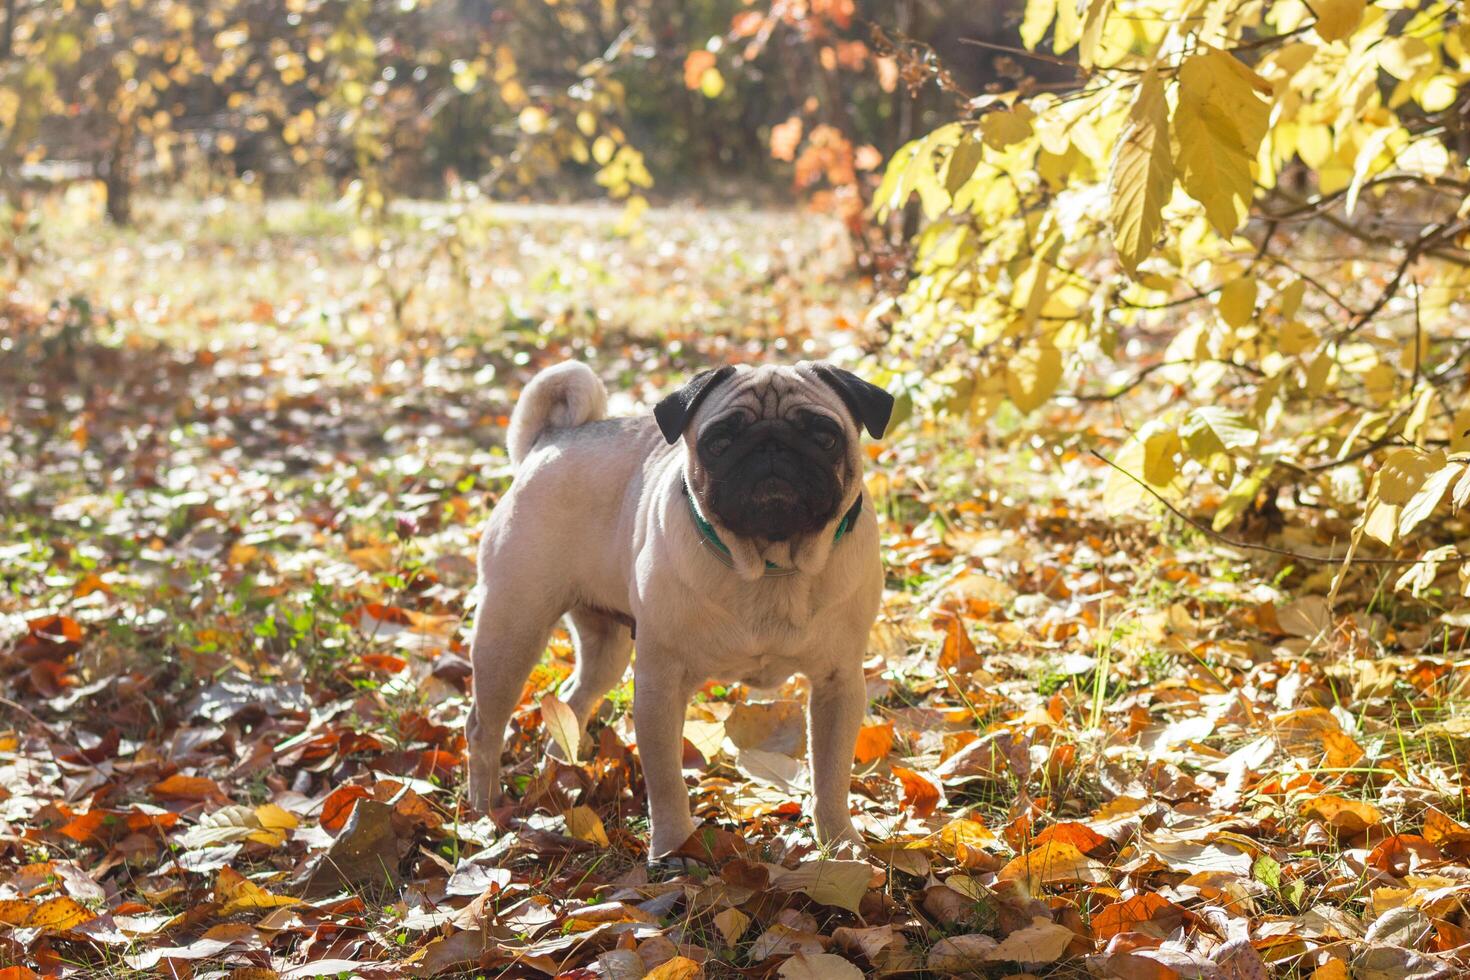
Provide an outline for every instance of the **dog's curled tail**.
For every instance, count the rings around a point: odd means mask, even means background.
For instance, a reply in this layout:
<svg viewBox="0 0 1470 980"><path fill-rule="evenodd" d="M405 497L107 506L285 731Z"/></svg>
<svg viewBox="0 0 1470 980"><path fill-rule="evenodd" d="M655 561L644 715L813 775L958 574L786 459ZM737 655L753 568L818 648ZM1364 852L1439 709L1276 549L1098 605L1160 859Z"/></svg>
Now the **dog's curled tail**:
<svg viewBox="0 0 1470 980"><path fill-rule="evenodd" d="M603 383L588 366L579 362L566 362L544 370L537 374L525 388L513 409L507 435L507 447L513 467L517 467L530 452L541 435L547 428L576 426L605 417L608 396Z"/></svg>

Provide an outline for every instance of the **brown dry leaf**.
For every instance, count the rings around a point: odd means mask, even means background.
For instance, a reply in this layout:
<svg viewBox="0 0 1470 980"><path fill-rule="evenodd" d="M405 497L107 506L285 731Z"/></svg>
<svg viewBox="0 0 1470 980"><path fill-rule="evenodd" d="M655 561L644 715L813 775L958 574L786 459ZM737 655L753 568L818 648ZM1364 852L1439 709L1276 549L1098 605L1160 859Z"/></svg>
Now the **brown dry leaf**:
<svg viewBox="0 0 1470 980"><path fill-rule="evenodd" d="M790 955L798 952L813 953L823 953L828 942L827 938L810 931L779 923L774 924L753 941L749 954L752 961L759 962L776 955Z"/></svg>
<svg viewBox="0 0 1470 980"><path fill-rule="evenodd" d="M1025 964L1047 964L1059 959L1073 940L1079 938L1072 930L1045 917L1033 917L1030 925L1007 935L1000 944L987 955L987 959L997 962L1015 962Z"/></svg>
<svg viewBox="0 0 1470 980"><path fill-rule="evenodd" d="M799 952L784 961L777 971L777 976L785 980L862 980L864 975L863 971L846 959L831 953L805 953Z"/></svg>
<svg viewBox="0 0 1470 980"><path fill-rule="evenodd" d="M955 976L987 969L992 961L991 955L999 946L997 940L985 934L967 934L942 939L930 948L927 958L927 968L930 972L943 976Z"/></svg>
<svg viewBox="0 0 1470 980"><path fill-rule="evenodd" d="M936 849L963 867L993 869L998 861L992 852L1000 846L999 838L980 821L961 816L945 825L934 837Z"/></svg>
<svg viewBox="0 0 1470 980"><path fill-rule="evenodd" d="M438 937L410 958L416 972L430 978L480 960L485 951L485 934L475 928L447 936Z"/></svg>
<svg viewBox="0 0 1470 980"><path fill-rule="evenodd" d="M800 891L819 903L846 909L856 913L863 897L871 886L881 883L883 875L865 861L820 859L804 861L798 867L773 876L771 886L784 891Z"/></svg>

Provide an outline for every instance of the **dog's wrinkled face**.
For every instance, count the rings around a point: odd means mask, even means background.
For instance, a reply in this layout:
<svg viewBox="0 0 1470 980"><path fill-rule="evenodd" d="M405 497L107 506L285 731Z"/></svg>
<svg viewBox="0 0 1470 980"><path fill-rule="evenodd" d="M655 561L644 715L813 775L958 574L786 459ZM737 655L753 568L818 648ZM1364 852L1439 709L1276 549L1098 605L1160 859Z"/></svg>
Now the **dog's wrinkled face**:
<svg viewBox="0 0 1470 980"><path fill-rule="evenodd" d="M727 368L701 376L659 408L659 420L667 437L677 424L671 442L682 432L689 450L685 470L690 489L706 516L739 537L765 541L785 541L822 530L840 517L857 495L861 478L860 421L881 434L892 400L879 389L825 365L804 362L793 367ZM665 405L682 395L682 419ZM863 399L875 402L865 409ZM881 422L874 417L881 407Z"/></svg>

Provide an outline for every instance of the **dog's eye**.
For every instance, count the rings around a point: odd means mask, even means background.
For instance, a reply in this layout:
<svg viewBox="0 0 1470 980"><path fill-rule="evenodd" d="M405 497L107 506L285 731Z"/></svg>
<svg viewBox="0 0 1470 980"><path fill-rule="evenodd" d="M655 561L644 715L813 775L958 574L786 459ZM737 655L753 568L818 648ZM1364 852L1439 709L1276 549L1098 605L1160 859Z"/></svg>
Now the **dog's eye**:
<svg viewBox="0 0 1470 980"><path fill-rule="evenodd" d="M838 441L837 435L828 428L824 426L819 426L814 428L812 434L812 438L815 443L821 450L829 452L836 448Z"/></svg>
<svg viewBox="0 0 1470 980"><path fill-rule="evenodd" d="M712 456L720 456L728 449L733 441L728 437L720 436L706 442L704 447L707 453Z"/></svg>

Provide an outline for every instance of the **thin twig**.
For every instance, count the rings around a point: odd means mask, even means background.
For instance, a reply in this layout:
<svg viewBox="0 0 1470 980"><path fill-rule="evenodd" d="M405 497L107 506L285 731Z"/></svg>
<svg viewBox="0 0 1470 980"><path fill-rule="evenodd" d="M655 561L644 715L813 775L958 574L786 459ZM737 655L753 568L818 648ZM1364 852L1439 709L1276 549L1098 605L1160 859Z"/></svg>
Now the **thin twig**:
<svg viewBox="0 0 1470 980"><path fill-rule="evenodd" d="M1344 556L1315 556L1267 545L1254 543L1228 537L1184 513L1140 478L1095 450L1090 450L1091 454L1135 482L1177 517L1205 535L1225 545L1240 549L1253 550L1289 558L1299 561L1326 564L1344 563ZM1424 559L1365 558L1348 555L1345 563L1358 564L1398 566L1420 564ZM1453 559L1439 562L1440 565L1452 565L1470 561L1470 556L1458 555Z"/></svg>
<svg viewBox="0 0 1470 980"><path fill-rule="evenodd" d="M0 706L8 708L30 721L44 733L48 739L56 737L54 733L45 722L24 706L8 698L0 696Z"/></svg>

